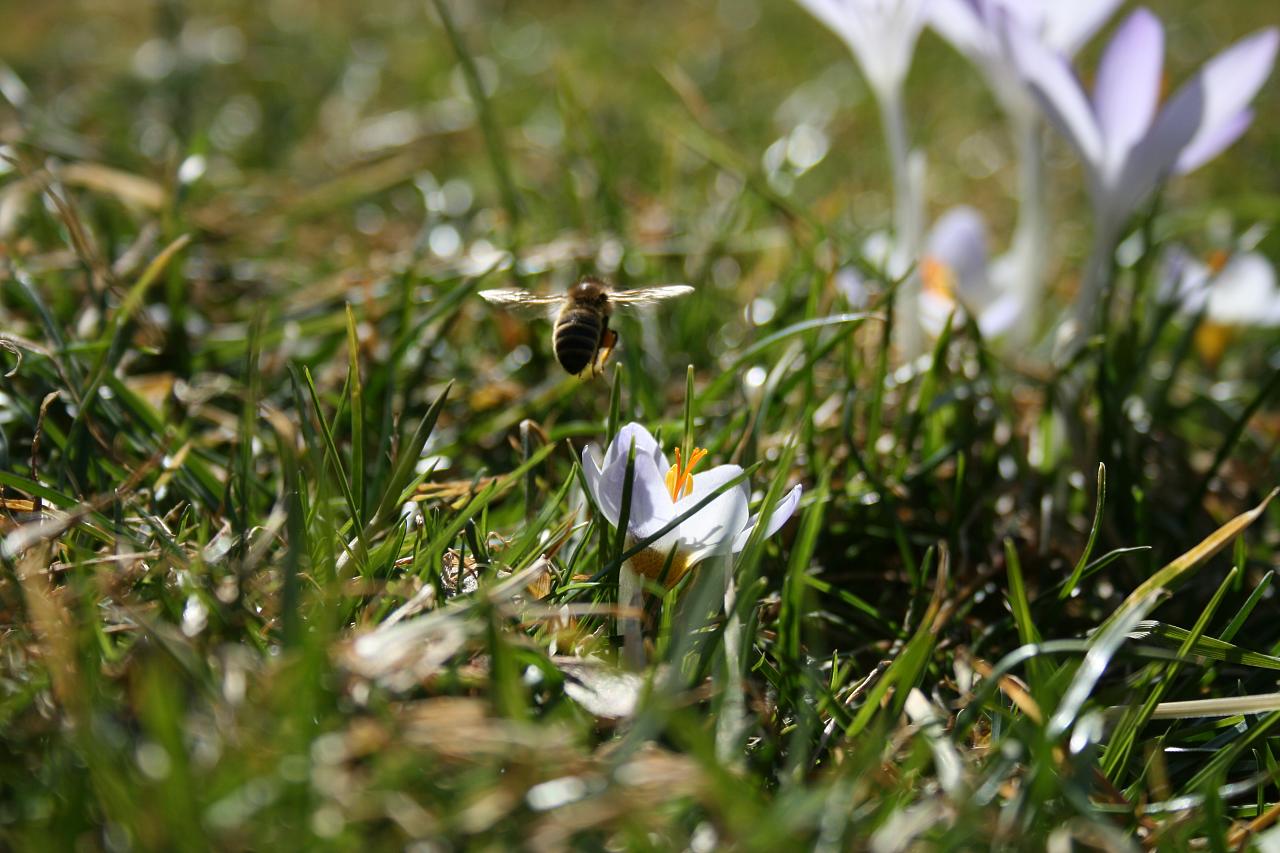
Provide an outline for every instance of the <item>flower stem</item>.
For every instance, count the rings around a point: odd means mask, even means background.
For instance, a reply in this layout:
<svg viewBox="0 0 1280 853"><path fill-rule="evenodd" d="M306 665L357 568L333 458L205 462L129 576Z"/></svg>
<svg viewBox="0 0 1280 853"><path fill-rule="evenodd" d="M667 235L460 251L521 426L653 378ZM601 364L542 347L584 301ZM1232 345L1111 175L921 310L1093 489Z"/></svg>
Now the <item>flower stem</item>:
<svg viewBox="0 0 1280 853"><path fill-rule="evenodd" d="M910 152L901 89L880 92L877 97L887 149L889 153L894 196L894 260L901 263L892 265L895 273L917 262L922 238L922 200L920 190L911 173ZM923 331L918 321L919 277L913 268L910 276L900 285L898 292L899 315L903 320L900 327L902 349L907 359L913 359L923 351L924 344Z"/></svg>
<svg viewBox="0 0 1280 853"><path fill-rule="evenodd" d="M724 648L726 672L722 703L716 729L716 752L718 761L725 766L736 766L741 758L740 739L745 727L746 715L742 669L743 665L742 646L744 627L736 607L737 594L731 558L718 556L715 560L724 574L724 606L726 617L724 633Z"/></svg>
<svg viewBox="0 0 1280 853"><path fill-rule="evenodd" d="M645 658L640 619L632 615L621 616L617 619L619 632L623 638L623 660L626 668L635 672L644 668ZM618 604L620 610L635 612L640 611L643 606L643 593L640 578L625 562L619 569L619 581Z"/></svg>
<svg viewBox="0 0 1280 853"><path fill-rule="evenodd" d="M1111 260L1115 250L1118 230L1099 216L1095 221L1092 246L1084 270L1079 291L1075 300L1073 316L1074 326L1070 350L1073 352L1093 334L1097 327L1100 298L1110 278Z"/></svg>
<svg viewBox="0 0 1280 853"><path fill-rule="evenodd" d="M1014 277L1012 284L1020 293L1022 309L1031 322L1016 323L1010 332L1014 344L1026 343L1038 325L1035 312L1042 310L1044 300L1045 268L1048 246L1048 222L1044 189L1045 184L1043 134L1039 121L1034 115L1017 115L1012 118L1013 132L1018 159L1018 217L1011 245Z"/></svg>

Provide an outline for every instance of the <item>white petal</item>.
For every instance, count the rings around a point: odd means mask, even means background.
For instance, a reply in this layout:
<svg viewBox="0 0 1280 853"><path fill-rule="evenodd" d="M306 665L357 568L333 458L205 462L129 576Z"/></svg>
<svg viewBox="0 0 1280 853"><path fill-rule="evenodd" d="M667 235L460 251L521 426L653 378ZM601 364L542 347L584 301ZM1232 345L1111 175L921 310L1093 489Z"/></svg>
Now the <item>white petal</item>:
<svg viewBox="0 0 1280 853"><path fill-rule="evenodd" d="M1211 277L1210 269L1198 260L1182 246L1174 244L1169 246L1162 255L1158 272L1157 297L1165 302L1177 302L1183 312L1190 314L1198 313L1204 305L1208 296L1207 288Z"/></svg>
<svg viewBox="0 0 1280 853"><path fill-rule="evenodd" d="M872 266L893 274L889 267L895 254L893 238L887 231L875 231L868 235L862 243L861 250L864 259Z"/></svg>
<svg viewBox="0 0 1280 853"><path fill-rule="evenodd" d="M651 455L636 453L631 499L627 520L628 531L640 539L650 535L673 517L671 500L666 488L664 473L658 470ZM625 455L601 471L595 486L595 497L602 511L613 525L617 526L621 520L627 468L627 459Z"/></svg>
<svg viewBox="0 0 1280 853"><path fill-rule="evenodd" d="M1211 131L1198 133L1179 155L1175 168L1179 174L1187 174L1217 156L1236 141L1252 124L1255 112L1251 109L1246 109L1235 116L1220 123Z"/></svg>
<svg viewBox="0 0 1280 853"><path fill-rule="evenodd" d="M893 97L905 78L916 42L925 22L926 0L797 0L798 3L845 41L866 79L879 98Z"/></svg>
<svg viewBox="0 0 1280 853"><path fill-rule="evenodd" d="M1093 104L1103 135L1109 169L1118 170L1128 153L1145 135L1155 115L1160 93L1164 50L1164 29L1158 18L1145 8L1139 8L1124 20L1110 40L1099 64L1094 89Z"/></svg>
<svg viewBox="0 0 1280 853"><path fill-rule="evenodd" d="M1042 37L1049 46L1068 57L1072 56L1104 25L1106 21L1121 4L1122 0L1049 0L1042 4L1044 13Z"/></svg>
<svg viewBox="0 0 1280 853"><path fill-rule="evenodd" d="M1191 80L1181 88L1171 101L1181 97L1189 90L1198 90L1184 96L1195 100L1202 106L1197 134L1188 146L1193 149L1201 146L1205 137L1217 137L1223 133L1222 126L1238 123L1240 116L1271 73L1280 41L1280 29L1268 28L1241 39L1209 60Z"/></svg>
<svg viewBox="0 0 1280 853"><path fill-rule="evenodd" d="M1180 154L1196 134L1200 125L1204 105L1203 88L1189 85L1184 87L1162 109L1144 138L1131 149L1117 176L1109 181L1095 202L1105 226L1120 227L1160 183L1171 175Z"/></svg>
<svg viewBox="0 0 1280 853"><path fill-rule="evenodd" d="M742 529L748 518L749 488L745 478L735 486L729 488L692 516L680 524L680 540L693 550L727 548ZM743 474L743 469L736 465L723 465L693 475L693 488L690 494L677 501L674 508L675 515L683 514L722 486Z"/></svg>
<svg viewBox="0 0 1280 853"><path fill-rule="evenodd" d="M593 468L598 475L603 465L603 454L598 446L593 442L588 444L583 448L582 458L583 468Z"/></svg>
<svg viewBox="0 0 1280 853"><path fill-rule="evenodd" d="M960 306L955 300L931 291L926 290L920 293L918 304L919 316L919 322L929 336L935 338L945 329L954 312L960 311Z"/></svg>
<svg viewBox="0 0 1280 853"><path fill-rule="evenodd" d="M797 0L797 2L844 41L854 55L855 59L866 75L868 66L873 68L879 63L876 45L868 34L864 15L859 2L840 2L840 0Z"/></svg>
<svg viewBox="0 0 1280 853"><path fill-rule="evenodd" d="M1024 305L1020 294L1010 292L999 296L989 303L977 316L977 326L984 337L997 337L1012 328L1018 320L1024 316Z"/></svg>
<svg viewBox="0 0 1280 853"><path fill-rule="evenodd" d="M995 45L981 18L975 0L933 0L928 9L929 23L932 28L972 61L980 65L989 61Z"/></svg>
<svg viewBox="0 0 1280 853"><path fill-rule="evenodd" d="M956 278L957 296L967 305L974 306L983 301L988 287L988 241L986 224L981 214L972 207L961 205L949 209L936 220L925 241L925 254L944 264Z"/></svg>
<svg viewBox="0 0 1280 853"><path fill-rule="evenodd" d="M610 500L607 500L601 485L602 472L597 461L599 450L593 445L589 445L582 450L582 467L588 490L595 504L605 516L611 525L617 526L618 521L618 506Z"/></svg>
<svg viewBox="0 0 1280 853"><path fill-rule="evenodd" d="M1002 23L1002 37L1015 65L1052 122L1076 149L1087 167L1094 172L1100 171L1104 151L1102 137L1090 104L1077 78L1064 57L1050 50L1006 13Z"/></svg>
<svg viewBox="0 0 1280 853"><path fill-rule="evenodd" d="M801 485L796 485L791 491L775 504L763 533L763 537L767 538L777 532L795 512L802 494L802 489ZM754 528L759 524L761 514L756 514L749 520L743 529L734 540L732 550L736 553L742 550L747 543Z"/></svg>
<svg viewBox="0 0 1280 853"><path fill-rule="evenodd" d="M1207 315L1209 319L1224 325L1275 325L1280 308L1280 292L1277 288L1275 269L1265 256L1255 251L1233 256L1213 280L1209 289Z"/></svg>
<svg viewBox="0 0 1280 853"><path fill-rule="evenodd" d="M621 427L610 444L601 467L607 468L621 461L625 464L633 440L635 445L637 457L648 456L652 458L656 467L665 472L669 467L663 454L654 437L640 424L632 422Z"/></svg>
<svg viewBox="0 0 1280 853"><path fill-rule="evenodd" d="M855 267L844 267L835 273L834 280L837 291L845 298L851 308L858 310L866 307L870 300L870 290L860 272Z"/></svg>

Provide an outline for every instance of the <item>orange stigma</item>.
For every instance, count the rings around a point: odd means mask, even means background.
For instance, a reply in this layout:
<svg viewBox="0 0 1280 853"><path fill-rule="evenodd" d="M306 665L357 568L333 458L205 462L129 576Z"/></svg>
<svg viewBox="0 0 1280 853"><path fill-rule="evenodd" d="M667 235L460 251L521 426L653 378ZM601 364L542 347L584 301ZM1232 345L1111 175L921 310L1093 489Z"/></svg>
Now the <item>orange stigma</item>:
<svg viewBox="0 0 1280 853"><path fill-rule="evenodd" d="M1216 274L1222 271L1229 261L1231 257L1230 253L1223 249L1217 249L1210 252L1206 259L1207 265L1212 274Z"/></svg>
<svg viewBox="0 0 1280 853"><path fill-rule="evenodd" d="M950 266L932 256L925 256L920 265L921 277L924 291L950 301L954 301L956 286L955 274Z"/></svg>
<svg viewBox="0 0 1280 853"><path fill-rule="evenodd" d="M691 476L693 470L702 459L706 457L707 450L699 448L693 448L686 466L682 457L681 450L677 446L674 450L676 462L668 471L665 478L665 483L673 501L690 494L693 487Z"/></svg>

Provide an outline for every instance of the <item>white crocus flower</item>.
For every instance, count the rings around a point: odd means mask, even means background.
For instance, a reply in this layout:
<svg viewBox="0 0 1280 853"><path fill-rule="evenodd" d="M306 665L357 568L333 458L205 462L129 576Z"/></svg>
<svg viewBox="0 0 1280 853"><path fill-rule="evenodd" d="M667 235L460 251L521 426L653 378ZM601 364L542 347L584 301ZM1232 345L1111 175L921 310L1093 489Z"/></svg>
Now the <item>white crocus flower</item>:
<svg viewBox="0 0 1280 853"><path fill-rule="evenodd" d="M1269 76L1280 44L1280 28L1266 28L1240 40L1210 59L1167 100L1163 100L1164 27L1151 11L1139 7L1118 26L1102 54L1091 90L1086 90L1067 57L1049 48L1010 16L1005 16L1004 38L1016 66L1048 118L1074 148L1084 166L1094 210L1093 245L1076 301L1072 349L1095 330L1102 292L1109 281L1114 250L1129 220L1169 176L1189 173L1218 155L1242 135L1255 118L1250 102Z"/></svg>
<svg viewBox="0 0 1280 853"><path fill-rule="evenodd" d="M1008 331L1023 313L1024 304L1020 294L1000 286L993 280L992 265L989 261L987 227L980 213L972 207L958 206L947 211L936 221L926 238L921 265L922 290L921 321L931 335L938 336L958 305L973 317L983 335L993 337Z"/></svg>
<svg viewBox="0 0 1280 853"><path fill-rule="evenodd" d="M880 98L895 97L907 75L916 43L926 21L926 11L931 0L796 0L806 9L845 41L853 54L864 76Z"/></svg>
<svg viewBox="0 0 1280 853"><path fill-rule="evenodd" d="M597 507L613 526L620 524L629 452L634 441L635 455L631 500L627 517L627 539L633 544L647 539L728 483L742 476L744 468L727 463L696 474L693 470L706 455L706 450L695 449L685 461L676 450L676 464L671 465L653 437L642 425L631 423L622 428L603 454L592 444L583 450L582 462L588 488ZM744 478L672 528L628 562L636 573L657 581L672 554L665 582L670 587L699 562L713 555L735 553L743 549L762 516L749 514L750 488ZM794 513L802 492L798 484L772 508L763 534L767 537L777 531Z"/></svg>
<svg viewBox="0 0 1280 853"><path fill-rule="evenodd" d="M1280 327L1280 290L1274 265L1258 251L1215 252L1205 261L1198 260L1182 247L1174 246L1167 250L1162 260L1159 289L1162 299L1176 302L1185 314L1204 314L1195 336L1196 348L1207 362L1216 363L1238 329L1249 327Z"/></svg>
<svg viewBox="0 0 1280 853"><path fill-rule="evenodd" d="M623 611L618 620L627 666L640 669L645 658L640 623L635 614L641 609L643 598L639 576L662 581L670 588L698 563L714 556L732 554L742 550L761 521L761 514L749 515L749 489L739 465L722 465L697 474L693 470L706 455L706 450L694 449L687 460L676 450L676 464L670 465L654 437L643 427L633 422L623 427L603 455L593 444L583 450L582 463L588 488L596 505L612 526L621 525L629 459L634 448L631 498L626 510L626 538L628 546L649 539L680 518L673 527L627 561L620 569L618 600ZM790 518L799 502L802 487L796 486L772 508L762 535L771 536ZM725 611L731 615L726 636L736 636L732 574L726 574ZM695 507L734 480L740 481L709 500L706 506L693 512Z"/></svg>
<svg viewBox="0 0 1280 853"><path fill-rule="evenodd" d="M903 90L917 41L927 21L927 11L932 0L796 0L803 7L845 41L877 101L890 162L894 196L894 266L908 270L918 254L923 221L924 171L923 155L911 149L903 101ZM900 343L908 359L914 359L922 352L923 338L918 320L919 278L912 274L898 288Z"/></svg>
<svg viewBox="0 0 1280 853"><path fill-rule="evenodd" d="M933 0L929 8L929 25L980 69L1003 107L1012 114L1031 114L1035 108L1029 93L1019 78L1011 55L1001 34L1001 16L1006 15L1015 20L1022 30L1037 38L1048 48L1067 57L1074 56L1121 4L1122 0L986 0Z"/></svg>
<svg viewBox="0 0 1280 853"><path fill-rule="evenodd" d="M1050 50L1069 58L1075 55L1121 4L1121 0L934 0L929 8L929 24L979 69L1007 117L1017 151L1018 167L1018 218L1009 250L992 265L992 277L1004 288L1019 291L1021 305L1032 308L1043 304L1050 230L1045 184L1043 127L1035 100L1021 77L1004 32L1006 18L1012 19L1028 38L1037 39ZM1026 343L1035 324L1029 321L1011 329L1011 338Z"/></svg>

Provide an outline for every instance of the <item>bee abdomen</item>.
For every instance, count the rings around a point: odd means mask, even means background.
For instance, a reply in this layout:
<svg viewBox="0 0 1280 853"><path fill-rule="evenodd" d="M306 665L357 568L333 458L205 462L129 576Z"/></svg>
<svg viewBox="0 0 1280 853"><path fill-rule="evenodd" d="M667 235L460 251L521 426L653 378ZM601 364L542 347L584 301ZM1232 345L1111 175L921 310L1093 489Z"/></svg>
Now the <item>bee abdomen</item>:
<svg viewBox="0 0 1280 853"><path fill-rule="evenodd" d="M578 374L590 364L596 353L600 343L602 328L600 315L596 312L580 309L568 309L560 317L556 325L554 336L554 348L555 354L562 367L570 374Z"/></svg>

